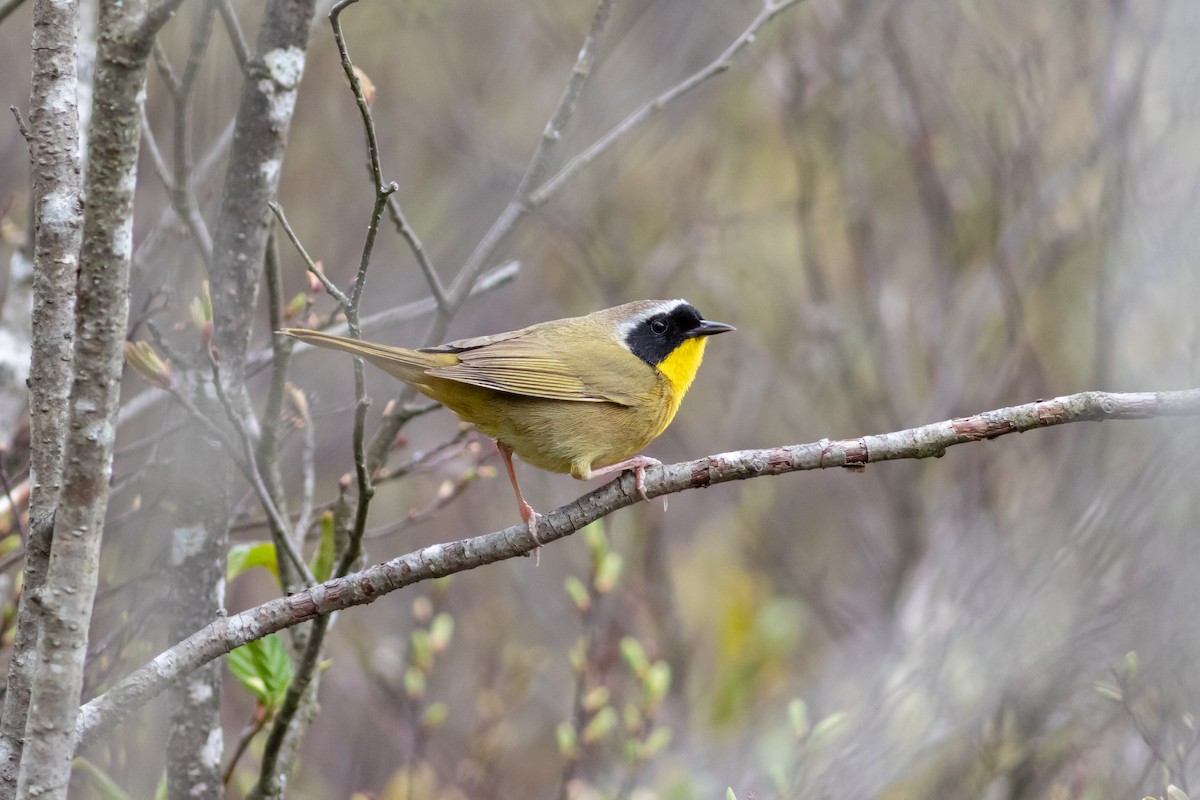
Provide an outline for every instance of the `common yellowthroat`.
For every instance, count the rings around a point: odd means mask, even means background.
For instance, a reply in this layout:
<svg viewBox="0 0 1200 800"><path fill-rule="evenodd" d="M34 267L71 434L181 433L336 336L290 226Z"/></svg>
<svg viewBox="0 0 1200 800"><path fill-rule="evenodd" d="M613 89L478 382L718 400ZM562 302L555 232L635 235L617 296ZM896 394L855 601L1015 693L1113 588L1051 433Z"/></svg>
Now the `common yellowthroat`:
<svg viewBox="0 0 1200 800"><path fill-rule="evenodd" d="M496 441L518 500L520 514L535 542L538 515L524 499L511 461L513 452L534 466L583 480L628 469L634 471L637 489L645 500L644 468L661 462L637 453L663 432L672 420L701 363L707 336L733 330L731 325L707 320L686 300L636 301L582 316L539 323L520 330L466 339L417 350L379 344L303 329L284 329L278 332L312 344L355 354L447 407Z"/></svg>

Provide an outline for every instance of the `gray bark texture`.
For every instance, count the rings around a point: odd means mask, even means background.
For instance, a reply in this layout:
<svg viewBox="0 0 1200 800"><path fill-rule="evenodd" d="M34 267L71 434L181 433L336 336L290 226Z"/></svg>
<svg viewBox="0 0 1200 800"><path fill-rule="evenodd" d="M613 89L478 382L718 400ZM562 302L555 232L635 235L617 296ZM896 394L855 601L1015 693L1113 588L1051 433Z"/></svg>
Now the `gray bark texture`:
<svg viewBox="0 0 1200 800"><path fill-rule="evenodd" d="M29 598L41 608L41 629L37 641L24 748L18 773L17 796L66 798L75 744L89 629L97 581L100 543L109 495L113 447L128 310L128 292L132 245L132 222L145 68L154 34L169 17L179 0L169 0L147 10L142 4L101 3L98 57L94 88L94 110L89 127L84 219L76 291L72 369L61 477L45 584ZM61 95L47 98L52 104L62 102Z"/></svg>
<svg viewBox="0 0 1200 800"><path fill-rule="evenodd" d="M258 428L243 379L271 218L267 203L275 198L292 115L305 63L308 37L314 11L313 0L272 0L265 9L254 57L244 81L213 243L213 263L210 279L214 316L214 341L220 364L220 378L237 424L256 436ZM232 511L227 483L220 480L184 480L175 485L187 487L173 535L172 569L179 575L169 610L169 635L175 643L217 618L223 603L227 543ZM223 797L221 774L220 669L216 661L171 688L167 756L168 796L174 800ZM188 453L210 466L194 474L215 476L229 471L227 458L197 424L184 431ZM196 382L195 403L216 420L225 414L201 380Z"/></svg>
<svg viewBox="0 0 1200 800"><path fill-rule="evenodd" d="M33 273L30 277L13 274L5 319L32 323L24 335L33 352L28 374L28 400L30 415L30 531L26 543L23 592L19 602L15 634L0 725L0 798L7 800L15 796L29 703L40 617L34 599L45 585L54 512L60 485L62 457L67 424L74 331L74 297L83 219L81 182L79 114L76 101L78 20L76 4L35 0L33 9L32 70L29 141L34 214ZM14 291L32 282L32 321L25 308L30 299L26 291Z"/></svg>

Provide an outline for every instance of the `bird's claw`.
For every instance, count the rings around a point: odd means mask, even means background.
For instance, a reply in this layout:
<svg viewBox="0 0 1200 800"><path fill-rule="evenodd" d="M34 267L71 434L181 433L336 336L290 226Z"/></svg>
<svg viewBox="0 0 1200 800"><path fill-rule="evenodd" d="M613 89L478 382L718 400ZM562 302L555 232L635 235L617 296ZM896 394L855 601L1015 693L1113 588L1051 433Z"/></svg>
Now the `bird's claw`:
<svg viewBox="0 0 1200 800"><path fill-rule="evenodd" d="M650 499L647 493L645 482L645 465L638 465L633 470L636 489L639 495L644 501L649 502Z"/></svg>

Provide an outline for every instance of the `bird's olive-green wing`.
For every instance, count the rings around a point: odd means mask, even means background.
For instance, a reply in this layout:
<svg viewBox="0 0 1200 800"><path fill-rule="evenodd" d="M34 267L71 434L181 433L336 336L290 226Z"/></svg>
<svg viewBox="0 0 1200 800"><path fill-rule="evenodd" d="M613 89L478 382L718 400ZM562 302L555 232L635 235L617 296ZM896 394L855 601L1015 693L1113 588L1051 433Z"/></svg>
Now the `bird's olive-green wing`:
<svg viewBox="0 0 1200 800"><path fill-rule="evenodd" d="M460 363L426 370L429 375L509 393L542 398L584 402L611 402L627 405L637 405L638 377L644 382L648 377L637 370L646 366L608 335L561 322L552 329L540 324L521 331L454 342L431 350L456 353Z"/></svg>

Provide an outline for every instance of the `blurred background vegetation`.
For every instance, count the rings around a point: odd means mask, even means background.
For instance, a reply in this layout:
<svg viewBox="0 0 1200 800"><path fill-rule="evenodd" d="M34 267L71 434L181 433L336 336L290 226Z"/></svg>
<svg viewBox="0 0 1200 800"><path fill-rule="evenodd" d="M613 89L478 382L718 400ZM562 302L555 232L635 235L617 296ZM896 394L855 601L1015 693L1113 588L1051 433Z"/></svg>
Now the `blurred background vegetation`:
<svg viewBox="0 0 1200 800"><path fill-rule="evenodd" d="M722 797L730 786L737 798L1133 798L1200 789L1195 717L1200 705L1198 430L1189 419L1058 428L953 450L936 460L754 480L633 507L541 554L400 592L338 616L320 703L289 798ZM666 462L734 449L882 432L1085 389L1152 391L1200 385L1198 87L1200 7L1191 1L808 0L775 20L733 66L625 140L521 227L506 253L522 264L516 280L469 303L450 331L453 338L505 330L644 297L683 297L739 332L716 340L676 423L648 452ZM444 279L452 276L511 195L564 83L593 11L590 2L362 2L343 17L354 62L372 79L384 170ZM279 199L302 241L341 287L352 280L372 202L361 127L325 22L315 28ZM170 588L155 578L166 545L153 520L173 493L151 444L174 424L164 404L122 427L94 639L101 689L167 645L152 611ZM638 105L717 56L760 9L747 0L618 1L603 49L561 152L576 153ZM371 561L513 524L511 491L487 440L458 438L429 469L382 486L372 509ZM204 271L158 184L142 180L132 307L167 289L160 325L184 321ZM351 362L323 351L296 360L293 381L309 395L324 502L350 468ZM161 773L161 701L87 755L133 797L152 797ZM228 41L216 35L192 116L197 161L218 141L237 105L238 79ZM365 315L426 296L426 286L402 239L381 235L363 305ZM11 120L0 128L0 190L6 257L27 233L27 151ZM28 7L0 24L5 105L28 100ZM408 425L396 464L459 436L456 418L441 410ZM544 510L572 499L584 486L518 465L527 498ZM232 580L227 607L237 611L279 592L262 568ZM230 676L225 701L227 743L254 720L256 700ZM146 116L167 148L172 112L153 70L147 85ZM200 5L189 3L167 29L162 46L182 60ZM374 421L398 387L374 370L367 375ZM195 187L211 216L222 176L220 160ZM307 287L300 258L283 246L289 298ZM420 343L424 320L374 335L393 344ZM239 543L266 538L249 492ZM255 741L231 781L231 797L253 777ZM453 503L408 525L408 515L461 488ZM251 36L259 4L236 3ZM130 376L126 397L154 390Z"/></svg>

